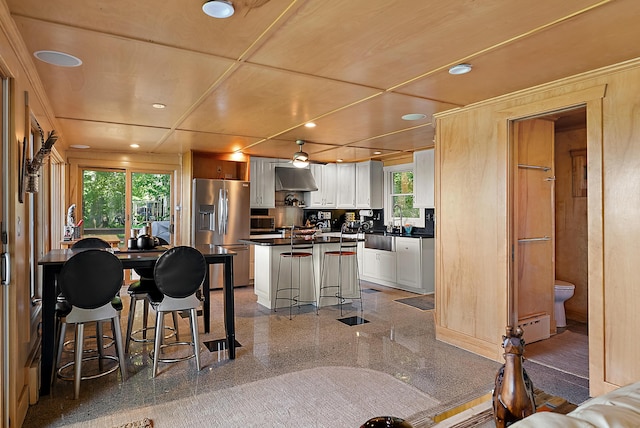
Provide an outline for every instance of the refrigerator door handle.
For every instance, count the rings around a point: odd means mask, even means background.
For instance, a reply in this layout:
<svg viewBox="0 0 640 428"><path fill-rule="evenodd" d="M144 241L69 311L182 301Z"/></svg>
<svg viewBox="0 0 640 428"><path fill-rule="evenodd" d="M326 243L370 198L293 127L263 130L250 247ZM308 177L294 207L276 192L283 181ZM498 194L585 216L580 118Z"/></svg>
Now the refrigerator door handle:
<svg viewBox="0 0 640 428"><path fill-rule="evenodd" d="M226 236L227 232L229 217L229 202L228 189L225 189L224 194L225 195L224 202L224 230L223 232Z"/></svg>
<svg viewBox="0 0 640 428"><path fill-rule="evenodd" d="M225 217L224 208L224 202L223 189L219 189L218 202L218 230L220 234L224 234L224 228L223 230L224 222L224 215Z"/></svg>

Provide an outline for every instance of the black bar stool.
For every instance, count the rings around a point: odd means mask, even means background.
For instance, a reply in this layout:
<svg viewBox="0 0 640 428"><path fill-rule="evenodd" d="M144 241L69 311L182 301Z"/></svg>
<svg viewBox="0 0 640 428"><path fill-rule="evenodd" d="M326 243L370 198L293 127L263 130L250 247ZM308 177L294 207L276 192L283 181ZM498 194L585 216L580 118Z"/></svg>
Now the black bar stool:
<svg viewBox="0 0 640 428"><path fill-rule="evenodd" d="M158 362L176 362L195 357L197 369L200 370L199 340L198 336L197 309L201 303L196 293L202 285L206 274L207 265L203 255L196 248L185 246L178 246L168 250L160 256L155 265L154 272L154 279L158 289L158 293L149 293L148 298L152 308L157 312L156 317L153 359L153 377L157 376ZM189 311L190 318L191 342L175 342L163 344L164 316L166 312L184 311ZM193 345L193 354L183 358L160 358L161 348L177 345Z"/></svg>
<svg viewBox="0 0 640 428"><path fill-rule="evenodd" d="M59 276L59 285L66 299L57 305L56 314L58 337L58 348L64 346L64 326L75 323L75 343L74 360L57 369L59 376L64 379L62 372L65 368L74 366L74 399L79 398L80 381L99 377L120 369L123 382L127 377L122 337L120 327L120 311L122 307L120 299L116 298L123 280L123 267L119 259L110 252L98 249L89 249L72 256L63 266ZM83 356L84 336L85 323L99 323L103 321L111 321L117 356L105 355L101 342L101 335L98 335L98 355L90 357ZM82 376L82 362L98 358L101 372L88 376ZM105 358L119 362L116 366L106 371L102 371L102 363Z"/></svg>
<svg viewBox="0 0 640 428"><path fill-rule="evenodd" d="M81 239L72 244L71 249L110 249L111 247L109 243L100 238L89 236ZM103 332L103 327L101 322L96 322L96 336L90 335L85 337L88 339L96 339L97 345L104 349L108 348L114 344L113 337L105 336ZM58 347L56 355L57 361L61 361L61 355L63 351L72 352L67 349L73 350L75 340L71 339L64 342L62 346ZM66 311L70 306L62 292L58 289L57 302L57 308ZM96 349L84 348L84 354L96 352ZM121 302L118 302L119 297L114 298L114 304L121 306ZM63 323L61 333L64 338L66 331ZM104 339L108 339L105 345Z"/></svg>

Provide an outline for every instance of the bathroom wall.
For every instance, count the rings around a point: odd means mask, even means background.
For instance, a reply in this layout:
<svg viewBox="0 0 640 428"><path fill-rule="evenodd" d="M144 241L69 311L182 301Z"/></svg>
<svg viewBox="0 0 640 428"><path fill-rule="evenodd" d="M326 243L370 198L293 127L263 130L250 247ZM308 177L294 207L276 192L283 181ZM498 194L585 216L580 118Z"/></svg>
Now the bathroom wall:
<svg viewBox="0 0 640 428"><path fill-rule="evenodd" d="M574 196L573 187L572 161L571 150L587 149L586 119L585 124L571 129L558 131L555 135L555 155L556 181L555 185L556 223L556 278L573 283L576 287L574 296L565 302L565 310L567 318L582 322L587 322L588 310L588 271L587 208L587 197L581 196Z"/></svg>

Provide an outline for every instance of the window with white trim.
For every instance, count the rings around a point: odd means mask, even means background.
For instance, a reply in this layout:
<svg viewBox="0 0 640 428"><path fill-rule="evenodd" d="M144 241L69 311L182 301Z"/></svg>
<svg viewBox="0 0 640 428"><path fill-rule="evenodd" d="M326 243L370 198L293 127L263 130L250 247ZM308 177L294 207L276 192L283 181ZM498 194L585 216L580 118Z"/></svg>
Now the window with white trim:
<svg viewBox="0 0 640 428"><path fill-rule="evenodd" d="M425 215L423 209L413 207L413 181L414 177L413 170L413 163L384 167L385 179L385 225L391 223L395 226L410 224L417 227L424 227L425 221ZM402 216L402 224L400 224L400 216Z"/></svg>

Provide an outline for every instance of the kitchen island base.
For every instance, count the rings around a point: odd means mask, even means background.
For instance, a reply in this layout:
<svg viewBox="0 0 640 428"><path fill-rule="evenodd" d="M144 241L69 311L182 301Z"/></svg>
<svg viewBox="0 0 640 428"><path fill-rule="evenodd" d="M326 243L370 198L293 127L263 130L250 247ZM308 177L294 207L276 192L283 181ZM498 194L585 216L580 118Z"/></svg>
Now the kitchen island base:
<svg viewBox="0 0 640 428"><path fill-rule="evenodd" d="M286 245L255 245L255 262L254 285L258 303L269 309L288 307L288 302L279 300L276 308L275 295L278 278L278 268L281 253L290 251L290 247ZM324 251L337 251L340 247L339 243L333 238L326 241L318 238L314 247L312 264L306 264L301 265L300 302L314 302L319 293L319 287L322 271ZM343 275L343 295L355 295L358 289L355 278ZM336 305L339 303L337 298L323 297L321 307ZM288 262L283 261L282 269L289 270ZM351 302L347 299L343 304ZM348 273L351 269L344 269Z"/></svg>

